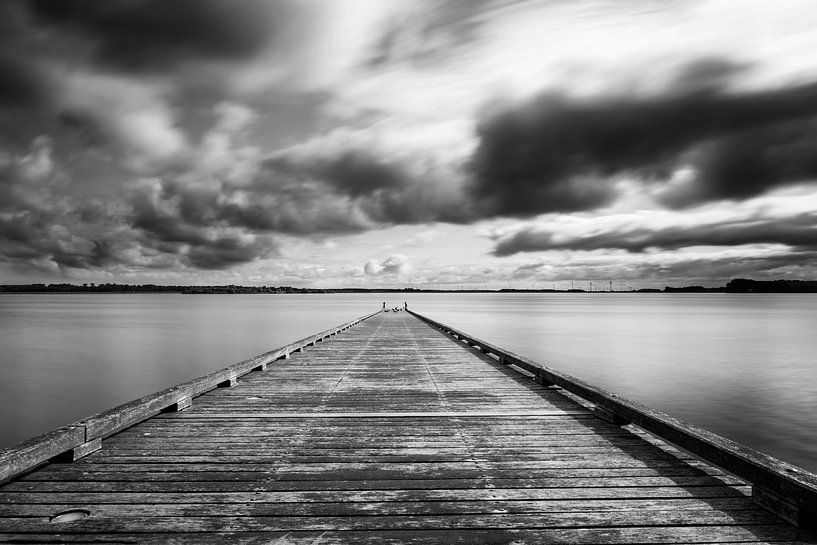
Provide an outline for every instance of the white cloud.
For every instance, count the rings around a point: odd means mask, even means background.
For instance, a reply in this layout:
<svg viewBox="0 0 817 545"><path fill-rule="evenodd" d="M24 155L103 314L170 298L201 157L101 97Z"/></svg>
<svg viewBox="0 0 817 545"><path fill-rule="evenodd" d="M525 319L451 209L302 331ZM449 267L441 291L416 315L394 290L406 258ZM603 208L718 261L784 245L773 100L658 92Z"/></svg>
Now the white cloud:
<svg viewBox="0 0 817 545"><path fill-rule="evenodd" d="M412 267L407 256L400 254L395 254L380 262L376 260L371 260L366 263L364 267L365 274L369 276L391 276L406 280L412 274Z"/></svg>
<svg viewBox="0 0 817 545"><path fill-rule="evenodd" d="M221 102L214 107L215 119L212 127L203 136L196 152L197 159L190 166L201 176L218 177L237 185L244 185L254 178L258 171L262 157L260 149L249 143L249 128L259 115L245 105L231 102Z"/></svg>
<svg viewBox="0 0 817 545"><path fill-rule="evenodd" d="M78 71L70 74L64 79L62 92L55 94L59 107L92 134L92 139L104 146L110 146L120 154L125 165L136 172L155 172L183 159L188 150L187 138L179 126L174 112L168 102L168 88L153 81L105 74Z"/></svg>

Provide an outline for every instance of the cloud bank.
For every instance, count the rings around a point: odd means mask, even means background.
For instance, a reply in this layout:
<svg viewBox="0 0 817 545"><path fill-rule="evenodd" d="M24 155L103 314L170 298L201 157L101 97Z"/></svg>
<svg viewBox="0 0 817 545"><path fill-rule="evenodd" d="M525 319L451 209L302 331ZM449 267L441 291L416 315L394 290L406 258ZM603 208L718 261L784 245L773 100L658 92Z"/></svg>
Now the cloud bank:
<svg viewBox="0 0 817 545"><path fill-rule="evenodd" d="M548 92L524 103L499 108L486 116L479 126L479 147L473 159L474 182L472 193L494 214L528 216L540 213L594 210L610 203L617 197L611 179L617 176L631 176L646 185L657 185L660 202L675 209L710 201L747 199L782 185L815 179L817 167L812 150L817 138L817 83L778 90L736 93L710 83L655 97L606 97L590 100L579 100ZM693 173L682 185L669 185L673 173L683 167Z"/></svg>

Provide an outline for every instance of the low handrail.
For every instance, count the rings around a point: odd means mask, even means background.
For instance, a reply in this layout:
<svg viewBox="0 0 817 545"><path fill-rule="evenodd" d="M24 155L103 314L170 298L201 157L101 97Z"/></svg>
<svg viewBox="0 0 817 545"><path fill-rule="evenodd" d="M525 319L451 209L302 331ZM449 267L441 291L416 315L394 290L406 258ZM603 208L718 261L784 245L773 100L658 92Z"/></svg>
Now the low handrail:
<svg viewBox="0 0 817 545"><path fill-rule="evenodd" d="M0 450L0 484L47 461L68 455L69 459L77 459L100 448L102 438L146 419L164 410L180 410L190 405L192 398L223 385L235 384L236 379L254 370L262 370L272 361L288 358L291 353L299 351L353 326L378 314L381 310L298 340L286 345L231 365L205 375L126 403L6 448Z"/></svg>
<svg viewBox="0 0 817 545"><path fill-rule="evenodd" d="M601 409L600 417L621 424L633 424L751 483L753 499L758 504L798 527L812 530L817 529L817 475L799 467L653 409L634 401L629 400L554 369L547 367L413 311L409 310L417 318L469 345L477 347L481 352L496 356L501 363L514 366L531 374L537 382L555 385L586 400Z"/></svg>

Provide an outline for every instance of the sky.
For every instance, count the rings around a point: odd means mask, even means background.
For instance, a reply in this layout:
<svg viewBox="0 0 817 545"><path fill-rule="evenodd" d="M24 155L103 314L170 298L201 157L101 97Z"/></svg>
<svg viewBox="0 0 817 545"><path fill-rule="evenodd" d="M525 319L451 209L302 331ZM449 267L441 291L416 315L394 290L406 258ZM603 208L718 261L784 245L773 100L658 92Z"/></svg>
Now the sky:
<svg viewBox="0 0 817 545"><path fill-rule="evenodd" d="M288 285L302 287L557 288L600 286L722 285L732 278L817 279L817 7L812 0L550 0L546 1L476 0L4 0L0 10L0 284L29 282Z"/></svg>

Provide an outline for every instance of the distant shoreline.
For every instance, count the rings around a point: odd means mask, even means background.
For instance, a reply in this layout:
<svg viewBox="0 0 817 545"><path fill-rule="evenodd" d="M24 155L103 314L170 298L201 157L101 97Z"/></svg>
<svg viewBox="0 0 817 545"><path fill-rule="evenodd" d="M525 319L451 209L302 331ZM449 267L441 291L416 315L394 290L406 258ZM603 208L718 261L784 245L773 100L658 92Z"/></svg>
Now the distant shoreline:
<svg viewBox="0 0 817 545"><path fill-rule="evenodd" d="M630 290L538 289L517 289L513 288L493 289L437 289L415 288L298 288L286 286L275 287L267 286L215 285L193 286L142 284L135 285L110 283L102 284L87 283L80 285L64 283L52 284L38 284L0 285L0 293L168 293L191 294L322 294L345 293L543 293L735 293L817 293L817 280L785 280L763 281L744 279L737 279L729 281L726 286L711 288L696 286L653 288Z"/></svg>

